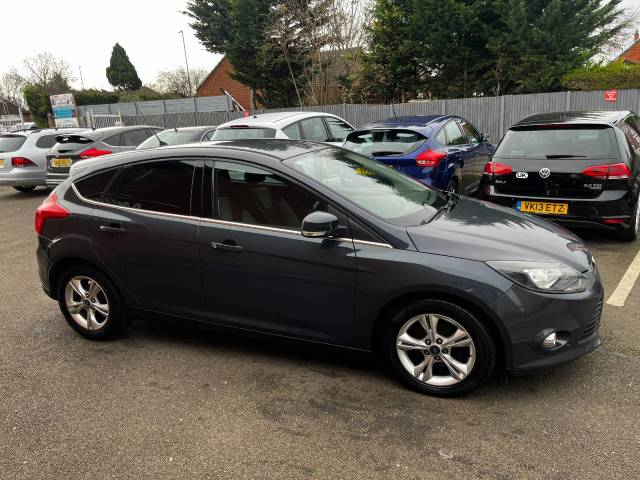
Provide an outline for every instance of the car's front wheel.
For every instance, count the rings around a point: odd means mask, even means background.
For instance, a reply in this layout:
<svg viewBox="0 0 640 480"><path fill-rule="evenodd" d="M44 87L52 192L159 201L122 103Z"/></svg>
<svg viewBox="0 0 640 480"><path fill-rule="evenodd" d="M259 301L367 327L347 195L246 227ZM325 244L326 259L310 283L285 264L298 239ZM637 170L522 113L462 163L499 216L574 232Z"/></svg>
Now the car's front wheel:
<svg viewBox="0 0 640 480"><path fill-rule="evenodd" d="M85 337L94 340L99 340L111 338L121 333L129 323L124 304L119 294L109 279L98 270L84 265L76 265L66 270L60 278L58 289L58 299L59 305L67 321L73 329Z"/></svg>
<svg viewBox="0 0 640 480"><path fill-rule="evenodd" d="M14 186L13 188L18 191L24 193L33 191L36 187L34 186Z"/></svg>
<svg viewBox="0 0 640 480"><path fill-rule="evenodd" d="M396 311L386 324L382 340L387 359L395 373L406 385L422 393L440 396L451 396L460 395L470 391L484 382L492 372L496 359L496 349L493 339L483 324L474 314L459 306L445 301L435 300L420 300L412 303Z"/></svg>

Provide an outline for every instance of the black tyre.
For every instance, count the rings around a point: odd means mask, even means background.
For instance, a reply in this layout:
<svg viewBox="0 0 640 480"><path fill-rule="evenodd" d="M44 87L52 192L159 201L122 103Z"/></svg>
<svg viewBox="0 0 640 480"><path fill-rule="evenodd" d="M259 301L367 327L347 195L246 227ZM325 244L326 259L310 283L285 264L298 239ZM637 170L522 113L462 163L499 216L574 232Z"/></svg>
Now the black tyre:
<svg viewBox="0 0 640 480"><path fill-rule="evenodd" d="M34 186L14 186L13 188L18 191L21 192L25 193L33 191L36 187Z"/></svg>
<svg viewBox="0 0 640 480"><path fill-rule="evenodd" d="M630 225L629 227L623 230L618 230L617 235L618 239L622 241L626 241L630 242L636 240L638 236L640 225L640 201L637 201L634 210L633 209Z"/></svg>
<svg viewBox="0 0 640 480"><path fill-rule="evenodd" d="M387 360L397 377L410 388L422 393L443 397L460 395L468 392L480 385L490 376L496 361L496 346L491 336L483 324L475 315L463 308L449 302L437 300L419 300L411 303L390 316L382 333L381 346Z"/></svg>
<svg viewBox="0 0 640 480"><path fill-rule="evenodd" d="M446 192L447 191L454 193L458 193L458 185L455 179L451 179L448 183L446 188Z"/></svg>
<svg viewBox="0 0 640 480"><path fill-rule="evenodd" d="M75 331L89 339L100 340L112 338L122 333L129 323L125 306L121 297L109 279L98 270L84 265L78 265L68 268L61 276L58 285L57 296L60 308L67 321Z"/></svg>

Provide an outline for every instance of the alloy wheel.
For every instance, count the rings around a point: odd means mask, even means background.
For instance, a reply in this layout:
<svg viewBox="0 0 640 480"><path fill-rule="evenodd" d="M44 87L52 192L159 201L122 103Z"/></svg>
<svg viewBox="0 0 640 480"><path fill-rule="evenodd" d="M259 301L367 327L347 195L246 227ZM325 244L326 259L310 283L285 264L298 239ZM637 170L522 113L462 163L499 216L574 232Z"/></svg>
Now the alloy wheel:
<svg viewBox="0 0 640 480"><path fill-rule="evenodd" d="M474 367L476 356L476 348L472 337L464 327L451 318L438 314L429 313L415 316L406 321L398 332L396 343L396 350L401 363L407 372L419 381L431 386L442 387L452 386L462 381L470 375Z"/></svg>
<svg viewBox="0 0 640 480"><path fill-rule="evenodd" d="M108 299L103 289L98 282L91 278L84 276L74 276L68 282L65 288L65 305L72 319L81 327L87 330L97 330L103 327L106 323L109 317L109 304Z"/></svg>

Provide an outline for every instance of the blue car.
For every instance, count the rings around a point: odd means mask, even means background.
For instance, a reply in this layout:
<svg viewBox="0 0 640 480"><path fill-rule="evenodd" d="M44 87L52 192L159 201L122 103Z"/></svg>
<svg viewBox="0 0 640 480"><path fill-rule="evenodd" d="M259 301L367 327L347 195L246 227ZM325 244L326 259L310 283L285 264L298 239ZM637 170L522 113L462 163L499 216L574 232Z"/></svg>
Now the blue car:
<svg viewBox="0 0 640 480"><path fill-rule="evenodd" d="M430 115L428 116L405 116L372 122L349 134L343 146L350 150L376 159L426 184L437 188L471 196L477 192L485 166L496 147L488 142L488 135L480 132L468 121L462 117L451 115Z"/></svg>

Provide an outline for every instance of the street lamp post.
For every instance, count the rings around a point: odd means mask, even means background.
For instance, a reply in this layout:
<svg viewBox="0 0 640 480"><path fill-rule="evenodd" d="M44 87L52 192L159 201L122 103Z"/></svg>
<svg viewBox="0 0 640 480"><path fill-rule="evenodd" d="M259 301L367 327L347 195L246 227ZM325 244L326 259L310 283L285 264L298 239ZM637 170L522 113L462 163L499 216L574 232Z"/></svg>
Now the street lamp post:
<svg viewBox="0 0 640 480"><path fill-rule="evenodd" d="M177 33L180 33L182 37L183 48L184 52L185 61L187 77L189 89L190 94L193 93L188 63L187 59L186 46L184 38L184 34L183 30L181 30Z"/></svg>

